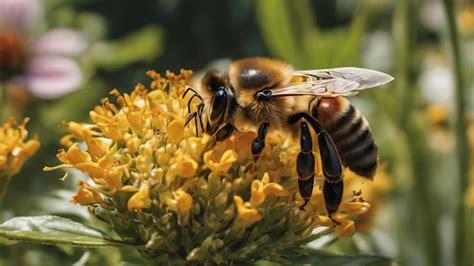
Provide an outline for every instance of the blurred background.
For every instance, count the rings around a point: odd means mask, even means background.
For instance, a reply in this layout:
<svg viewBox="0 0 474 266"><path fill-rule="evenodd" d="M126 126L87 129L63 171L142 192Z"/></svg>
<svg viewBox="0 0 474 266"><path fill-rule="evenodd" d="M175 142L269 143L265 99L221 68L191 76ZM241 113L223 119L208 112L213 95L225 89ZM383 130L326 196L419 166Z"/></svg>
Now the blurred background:
<svg viewBox="0 0 474 266"><path fill-rule="evenodd" d="M371 212L358 222L359 231L351 238L324 238L311 246L348 254L375 253L395 258L402 265L473 265L474 257L474 166L472 154L474 147L474 0L424 0L257 0L227 1L157 0L127 1L93 0L0 0L0 84L5 100L0 107L6 117L31 117L28 126L30 134L39 136L42 145L39 151L12 180L3 207L3 221L15 216L50 214L66 216L79 221L88 221L89 217L85 208L68 203L76 182L73 178L60 182L58 173L43 173L42 166L58 164L55 156L60 138L65 132L61 126L64 121L88 121L88 112L113 88L129 92L137 82L148 84L147 70L154 69L160 72L185 68L199 72L212 67L225 67L230 60L253 56L268 56L286 60L298 69L308 69L347 66L367 67L388 73L395 77L395 81L384 87L366 91L350 99L370 121L380 152L381 170L363 195L373 206ZM0 241L0 265L58 265L77 263L81 265L140 263L139 256L128 251L110 248L91 250L21 244L10 245L5 241Z"/></svg>

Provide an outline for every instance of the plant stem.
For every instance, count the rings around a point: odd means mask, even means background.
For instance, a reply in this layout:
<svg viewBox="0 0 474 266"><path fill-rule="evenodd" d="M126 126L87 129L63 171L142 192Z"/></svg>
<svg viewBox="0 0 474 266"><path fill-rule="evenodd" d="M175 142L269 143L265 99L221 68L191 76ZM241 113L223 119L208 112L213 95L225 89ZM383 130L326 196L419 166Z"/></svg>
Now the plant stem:
<svg viewBox="0 0 474 266"><path fill-rule="evenodd" d="M3 208L3 202L8 186L11 179L11 176L0 176L0 219L1 217L1 211Z"/></svg>
<svg viewBox="0 0 474 266"><path fill-rule="evenodd" d="M395 25L395 39L397 42L397 84L400 102L400 108L398 120L400 127L405 134L410 155L413 185L411 193L411 197L414 202L413 206L409 209L410 227L414 230L413 235L420 237L411 240L415 241L417 246L421 246L426 265L437 265L441 263L440 242L438 231L437 216L430 199L430 183L431 177L429 159L429 153L424 134L424 130L422 124L416 121L416 109L418 104L417 100L416 80L418 73L418 66L415 52L416 50L415 35L414 31L416 27L414 10L416 10L416 1L408 0L400 0L398 4L394 21Z"/></svg>
<svg viewBox="0 0 474 266"><path fill-rule="evenodd" d="M444 7L447 20L449 36L449 40L452 52L452 61L455 80L455 126L457 161L459 174L458 181L458 199L456 209L456 227L455 238L456 265L472 265L473 261L469 263L468 252L467 234L468 227L466 221L466 207L464 201L464 197L468 184L467 173L468 175L469 152L466 133L467 127L465 117L465 108L463 74L459 45L458 32L455 19L455 4L453 0L444 0Z"/></svg>

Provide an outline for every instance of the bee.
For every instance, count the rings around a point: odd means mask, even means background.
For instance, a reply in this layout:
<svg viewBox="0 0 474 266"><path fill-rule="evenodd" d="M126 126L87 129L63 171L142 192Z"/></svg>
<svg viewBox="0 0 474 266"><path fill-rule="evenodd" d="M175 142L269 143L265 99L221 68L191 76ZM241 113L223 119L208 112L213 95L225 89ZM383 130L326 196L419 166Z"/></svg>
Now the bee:
<svg viewBox="0 0 474 266"><path fill-rule="evenodd" d="M353 67L300 71L295 69L288 63L275 59L257 57L238 60L231 63L228 73L215 71L210 71L202 78L198 92L191 88L187 89L183 97L189 92L193 92L187 105L191 112L191 101L198 97L202 102L186 121L186 125L195 119L197 135L198 121L203 132L215 136L216 141L221 141L231 136L234 130L253 128L258 132L250 147L255 163L265 146L265 137L269 131L279 131L286 132L299 139L301 149L296 159L299 191L305 202L300 207L303 211L313 192L315 169L315 161L311 128L317 137L322 170L324 176L323 193L328 216L335 222L332 216L337 210L342 200L344 186L343 181L343 167L347 167L357 174L371 180L374 176L378 165L378 151L369 124L359 111L344 97L356 95L359 91L388 83L394 79L390 75L372 70ZM203 113L207 115L205 126L202 120Z"/></svg>

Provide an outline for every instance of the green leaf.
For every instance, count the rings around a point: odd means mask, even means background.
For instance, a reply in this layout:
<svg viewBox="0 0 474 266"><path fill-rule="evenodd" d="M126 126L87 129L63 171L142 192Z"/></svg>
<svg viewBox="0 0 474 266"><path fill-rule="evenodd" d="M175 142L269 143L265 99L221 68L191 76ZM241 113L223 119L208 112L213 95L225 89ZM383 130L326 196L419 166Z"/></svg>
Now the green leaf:
<svg viewBox="0 0 474 266"><path fill-rule="evenodd" d="M358 266L375 265L379 266L392 265L396 265L395 261L387 257L378 255L361 254L357 255L340 255L331 253L324 251L312 249L306 249L308 255L304 256L304 255L292 260L292 264L311 264L309 265L342 266L346 265L349 266Z"/></svg>
<svg viewBox="0 0 474 266"><path fill-rule="evenodd" d="M2 237L0 237L0 246L6 246L13 245L17 243L17 241L12 240ZM0 263L0 265L4 265L2 264Z"/></svg>
<svg viewBox="0 0 474 266"><path fill-rule="evenodd" d="M24 241L49 245L71 245L81 247L90 247L113 246L127 247L133 245L113 238L95 229L86 226L82 224L65 218L54 216L34 216L32 217L16 217L0 225L0 236L11 240Z"/></svg>
<svg viewBox="0 0 474 266"><path fill-rule="evenodd" d="M83 58L85 64L90 63L96 64L110 70L116 70L133 63L141 62L150 63L158 56L162 54L164 50L163 39L164 41L164 33L159 27L153 26L148 26L129 34L123 38L116 41L99 43L92 46L86 58Z"/></svg>

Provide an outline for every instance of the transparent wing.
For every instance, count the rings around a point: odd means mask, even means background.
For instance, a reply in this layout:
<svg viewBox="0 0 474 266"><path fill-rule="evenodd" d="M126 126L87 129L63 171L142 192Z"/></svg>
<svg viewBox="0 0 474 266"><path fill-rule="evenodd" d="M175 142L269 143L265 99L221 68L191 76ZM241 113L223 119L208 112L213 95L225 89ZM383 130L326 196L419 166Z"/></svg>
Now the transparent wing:
<svg viewBox="0 0 474 266"><path fill-rule="evenodd" d="M327 96L349 96L357 94L361 90L378 86L385 84L393 80L393 77L387 74L378 71L367 69L352 67L343 67L341 68L325 69L319 70L295 71L294 75L303 77L305 81L300 83L292 84L286 87L278 88L272 90L272 96L289 96L304 95Z"/></svg>

